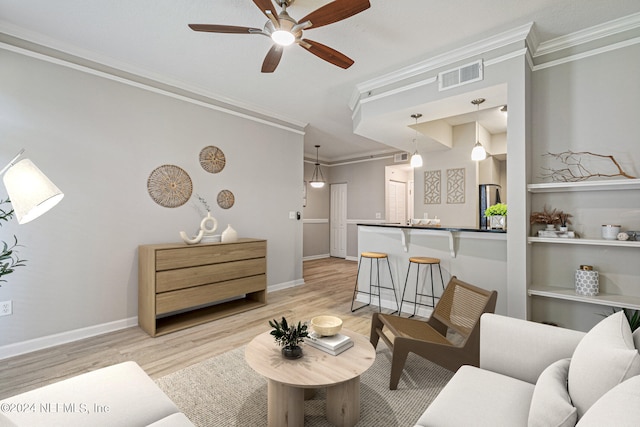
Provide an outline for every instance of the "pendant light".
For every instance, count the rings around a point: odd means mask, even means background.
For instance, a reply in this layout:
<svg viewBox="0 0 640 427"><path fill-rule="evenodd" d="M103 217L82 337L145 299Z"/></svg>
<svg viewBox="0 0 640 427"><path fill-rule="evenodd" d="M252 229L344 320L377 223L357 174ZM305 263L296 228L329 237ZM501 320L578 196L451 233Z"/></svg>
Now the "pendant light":
<svg viewBox="0 0 640 427"><path fill-rule="evenodd" d="M418 167L422 167L423 161L421 156L417 150L417 138L418 134L417 127L417 122L420 117L422 117L422 113L415 113L410 116L415 119L415 123L416 127L414 128L415 132L415 135L413 140L415 149L414 153L411 157L410 162L411 167L415 168Z"/></svg>
<svg viewBox="0 0 640 427"><path fill-rule="evenodd" d="M318 150L320 147L320 145L315 145L316 151L316 160L315 167L310 183L311 187L316 188L322 188L325 184L325 180L321 170L320 165L318 159Z"/></svg>
<svg viewBox="0 0 640 427"><path fill-rule="evenodd" d="M471 159L474 161L480 161L486 159L486 151L485 149L479 140L479 127L478 123L479 117L479 108L480 104L486 100L483 98L478 98L471 101L472 104L476 105L477 109L476 115L475 130L475 136L476 142L473 148L471 155Z"/></svg>

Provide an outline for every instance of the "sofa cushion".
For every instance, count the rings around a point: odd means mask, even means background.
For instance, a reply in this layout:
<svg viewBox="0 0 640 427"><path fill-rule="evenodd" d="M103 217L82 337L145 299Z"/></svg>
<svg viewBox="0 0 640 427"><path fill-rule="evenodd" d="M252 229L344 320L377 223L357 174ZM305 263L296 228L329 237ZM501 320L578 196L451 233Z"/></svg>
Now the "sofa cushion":
<svg viewBox="0 0 640 427"><path fill-rule="evenodd" d="M576 427L599 427L604 426L629 427L633 427L637 426L640 419L640 376L636 376L621 383L609 391L598 400L592 406L579 421Z"/></svg>
<svg viewBox="0 0 640 427"><path fill-rule="evenodd" d="M166 417L147 426L148 427L192 427L194 426L188 418L182 413L175 413Z"/></svg>
<svg viewBox="0 0 640 427"><path fill-rule="evenodd" d="M608 391L623 381L640 373L640 355L634 345L632 333L627 320L623 312L620 311L607 317L591 329L580 342L576 348L572 357L569 369L568 384L569 393L578 413L578 418L582 417L593 404Z"/></svg>
<svg viewBox="0 0 640 427"><path fill-rule="evenodd" d="M124 362L80 375L24 393L6 399L1 402L9 404L33 405L34 412L13 412L3 414L17 425L33 427L62 427L83 426L101 427L146 426L179 411L175 405L136 362Z"/></svg>
<svg viewBox="0 0 640 427"><path fill-rule="evenodd" d="M533 384L489 371L466 365L461 367L419 419L416 425L433 427L456 426L493 427L503 426L508 427L526 425L529 408L534 389Z"/></svg>
<svg viewBox="0 0 640 427"><path fill-rule="evenodd" d="M573 427L577 420L577 409L572 405L567 386L568 373L570 364L570 359L562 359L552 364L543 371L537 381L534 391L529 412L528 423L528 427Z"/></svg>
<svg viewBox="0 0 640 427"><path fill-rule="evenodd" d="M633 335L634 345L637 350L640 351L640 327L633 332Z"/></svg>

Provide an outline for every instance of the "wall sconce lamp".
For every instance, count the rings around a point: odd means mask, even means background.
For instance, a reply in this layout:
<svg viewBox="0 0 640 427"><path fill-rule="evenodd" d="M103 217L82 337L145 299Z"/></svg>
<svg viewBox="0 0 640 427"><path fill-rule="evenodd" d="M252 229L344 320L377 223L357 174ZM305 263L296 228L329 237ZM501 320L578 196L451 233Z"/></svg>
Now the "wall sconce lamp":
<svg viewBox="0 0 640 427"><path fill-rule="evenodd" d="M315 145L316 151L316 160L315 167L310 183L311 187L316 188L322 188L325 184L325 180L321 170L320 165L318 159L318 150L320 147L320 145Z"/></svg>
<svg viewBox="0 0 640 427"><path fill-rule="evenodd" d="M471 101L472 104L476 105L477 109L476 115L475 130L475 136L476 142L473 148L471 155L471 159L474 161L480 161L486 159L487 154L485 149L479 140L479 131L478 126L479 112L479 108L480 104L486 100L483 98L479 98Z"/></svg>
<svg viewBox="0 0 640 427"><path fill-rule="evenodd" d="M417 122L420 117L422 117L422 113L415 113L410 116L415 119L416 128L414 128L415 132L414 139L413 138L414 146L414 153L411 157L410 162L411 167L415 168L418 167L422 167L423 163L423 159L417 150L417 139L418 135L417 126Z"/></svg>
<svg viewBox="0 0 640 427"><path fill-rule="evenodd" d="M16 217L19 224L25 224L35 219L49 210L61 201L64 195L38 168L31 160L27 159L17 161L25 151L23 148L11 161L11 162L0 171L0 175L4 174L3 180Z"/></svg>

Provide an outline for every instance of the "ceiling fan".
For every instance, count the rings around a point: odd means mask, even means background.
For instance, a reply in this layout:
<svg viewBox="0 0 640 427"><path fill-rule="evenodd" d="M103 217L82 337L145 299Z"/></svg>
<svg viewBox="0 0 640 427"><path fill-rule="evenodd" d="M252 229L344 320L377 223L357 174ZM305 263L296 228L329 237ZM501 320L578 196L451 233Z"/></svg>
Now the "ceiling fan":
<svg viewBox="0 0 640 427"><path fill-rule="evenodd" d="M355 61L341 53L329 47L315 41L302 38L303 30L316 28L337 22L352 16L369 8L370 4L368 0L335 0L319 8L297 21L289 16L286 9L296 0L274 0L282 10L277 13L271 0L252 0L268 19L263 29L247 27L209 24L189 24L190 28L195 31L219 33L244 34L256 34L270 37L275 42L264 59L261 71L266 74L274 71L280 62L284 47L296 43L311 53L324 60L344 69L349 68Z"/></svg>

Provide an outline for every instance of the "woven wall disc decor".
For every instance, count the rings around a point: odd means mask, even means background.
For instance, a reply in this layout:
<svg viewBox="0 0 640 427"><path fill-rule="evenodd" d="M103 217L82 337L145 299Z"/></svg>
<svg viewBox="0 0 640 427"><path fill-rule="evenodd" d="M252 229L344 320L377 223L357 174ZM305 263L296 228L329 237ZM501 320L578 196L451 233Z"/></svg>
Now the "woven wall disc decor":
<svg viewBox="0 0 640 427"><path fill-rule="evenodd" d="M162 165L152 171L148 179L147 186L149 194L154 201L161 206L172 208L184 205L191 197L193 188L190 176L180 167L173 165Z"/></svg>
<svg viewBox="0 0 640 427"><path fill-rule="evenodd" d="M205 171L212 173L219 173L224 168L226 163L226 159L224 154L222 150L217 147L213 146L207 146L201 150L199 157L200 164Z"/></svg>
<svg viewBox="0 0 640 427"><path fill-rule="evenodd" d="M228 209L232 207L234 205L235 199L235 198L232 192L228 190L223 190L218 193L217 200L217 202L220 207L224 209Z"/></svg>

